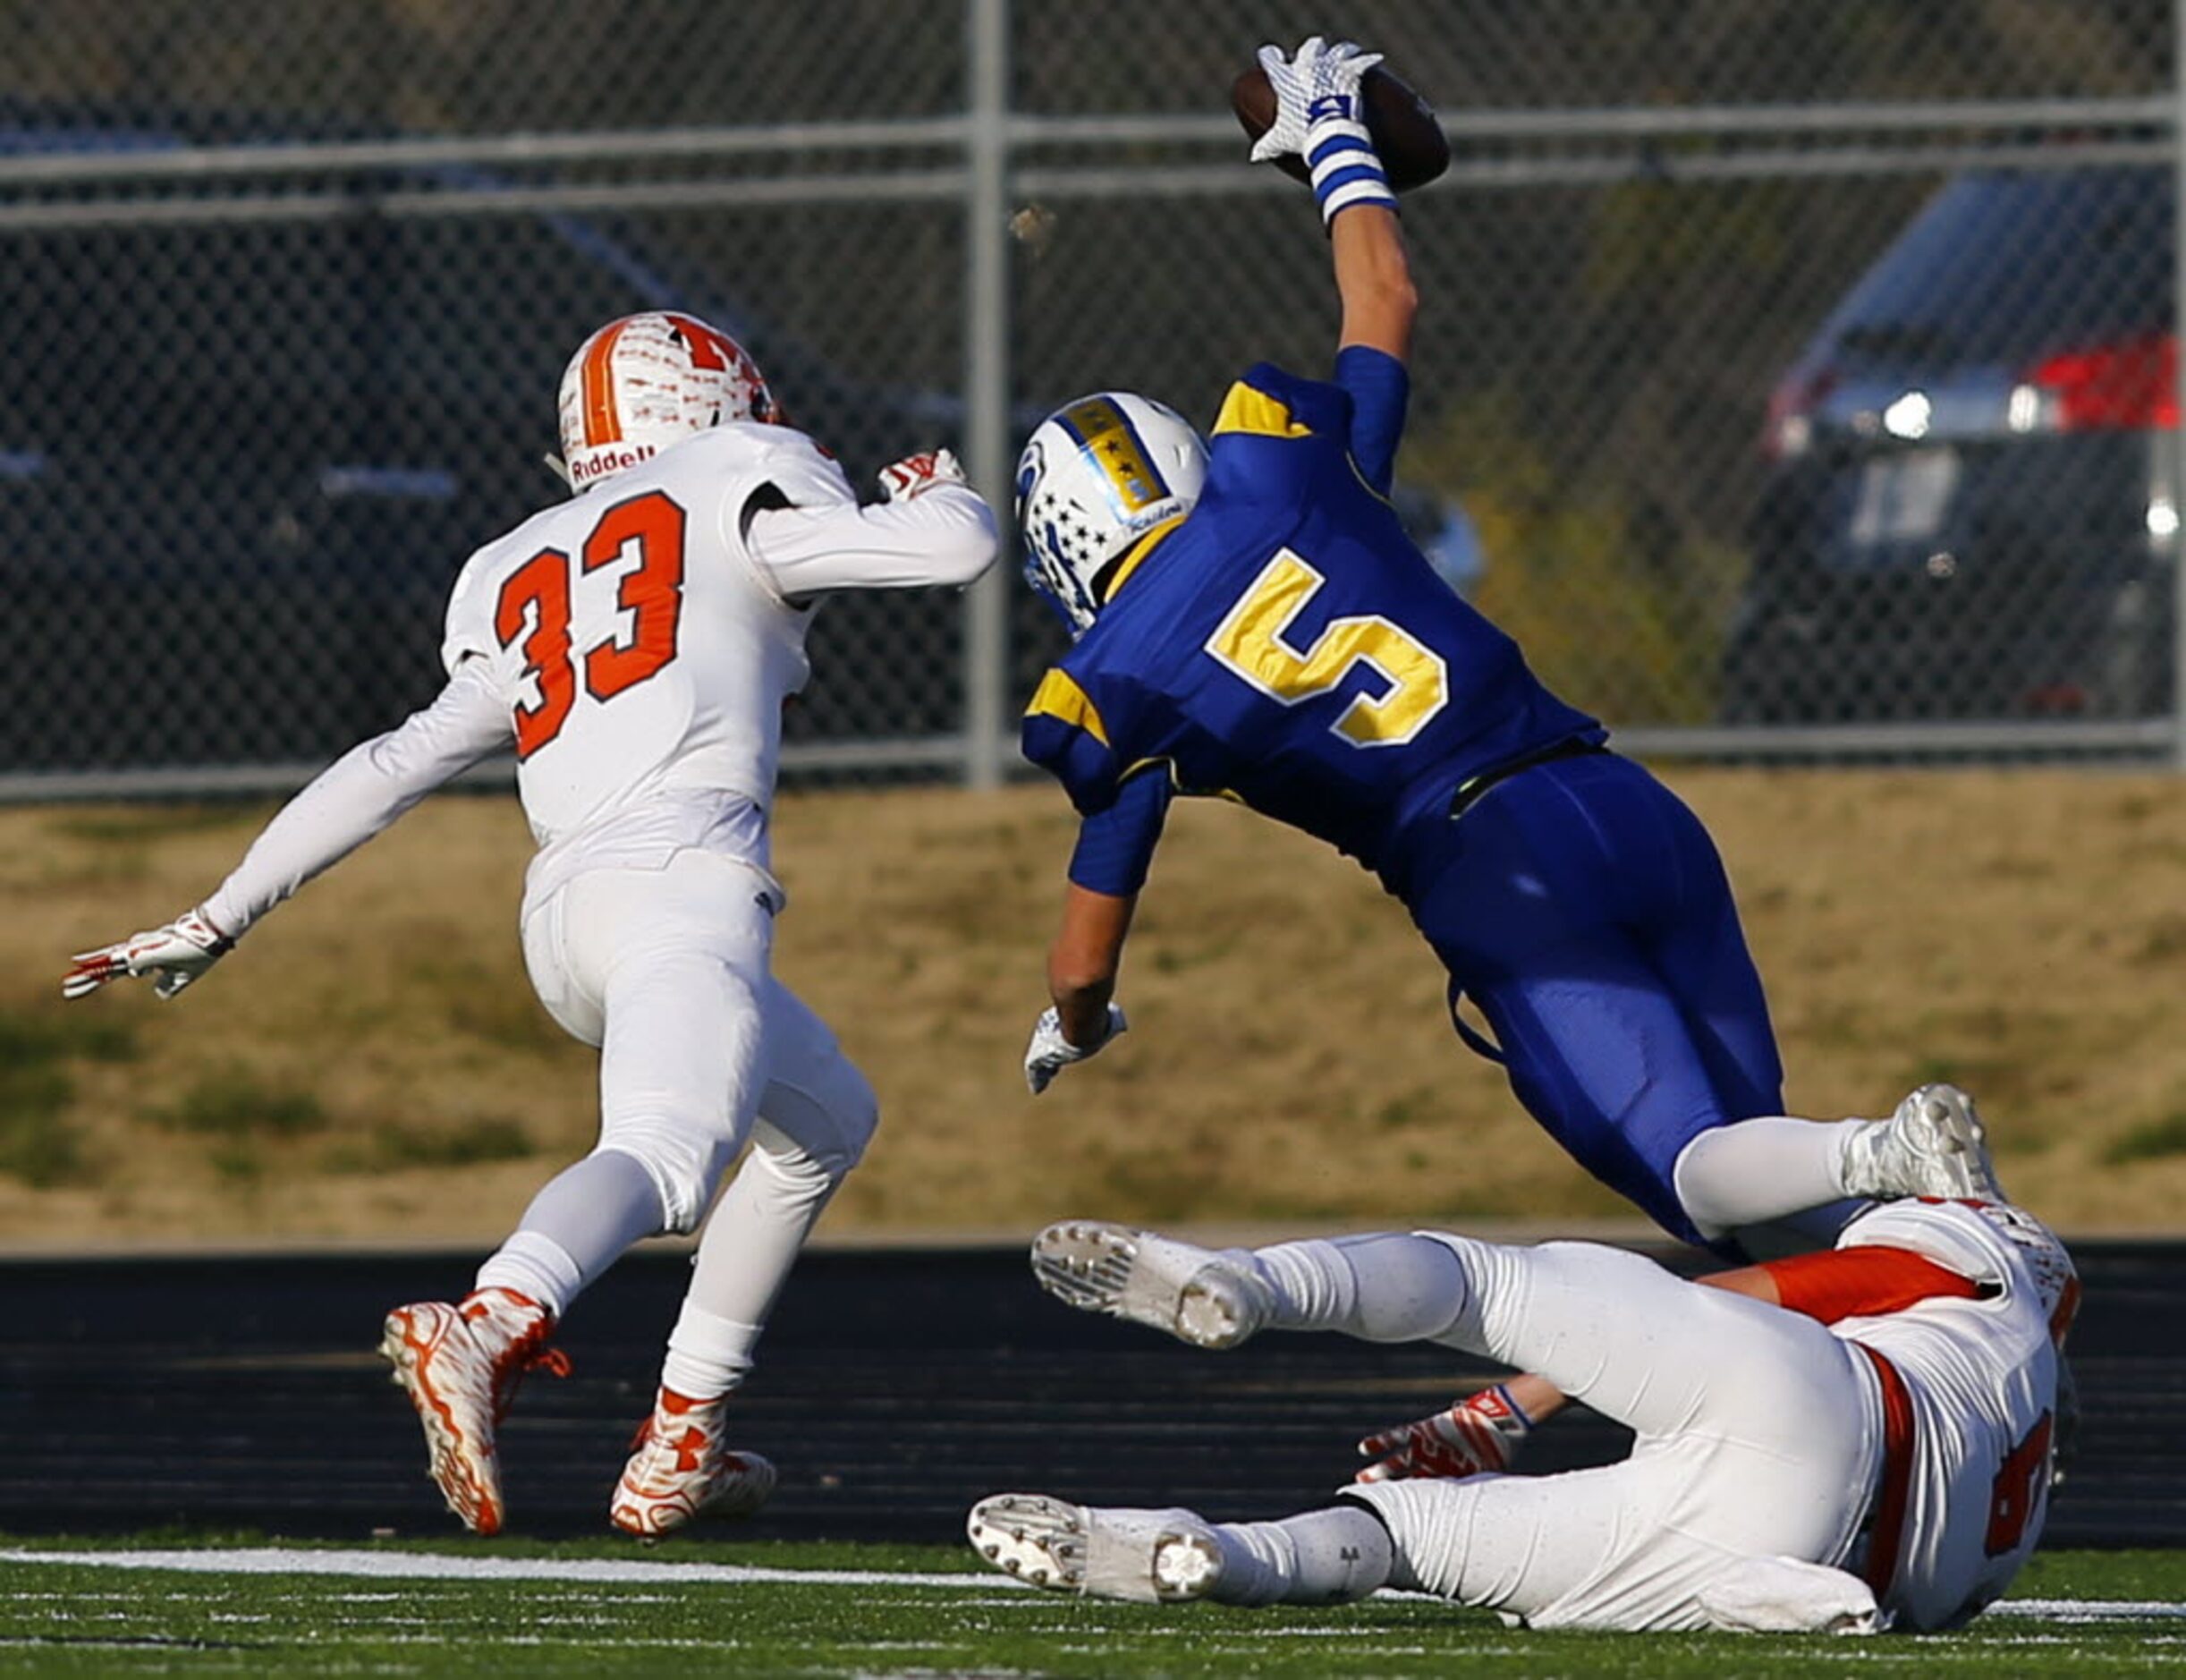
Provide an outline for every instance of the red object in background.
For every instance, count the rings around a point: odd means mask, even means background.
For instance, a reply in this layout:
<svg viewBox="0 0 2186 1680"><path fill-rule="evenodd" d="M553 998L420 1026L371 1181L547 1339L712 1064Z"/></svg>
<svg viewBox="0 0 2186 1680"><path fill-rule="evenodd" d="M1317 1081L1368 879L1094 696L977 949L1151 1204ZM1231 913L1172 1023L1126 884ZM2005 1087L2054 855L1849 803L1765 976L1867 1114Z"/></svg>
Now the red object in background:
<svg viewBox="0 0 2186 1680"><path fill-rule="evenodd" d="M2024 375L2024 382L2043 392L2055 403L2052 428L2063 431L2109 429L2172 429L2178 426L2177 337L2171 333L2153 333L2112 344L2056 353L2038 363Z"/></svg>

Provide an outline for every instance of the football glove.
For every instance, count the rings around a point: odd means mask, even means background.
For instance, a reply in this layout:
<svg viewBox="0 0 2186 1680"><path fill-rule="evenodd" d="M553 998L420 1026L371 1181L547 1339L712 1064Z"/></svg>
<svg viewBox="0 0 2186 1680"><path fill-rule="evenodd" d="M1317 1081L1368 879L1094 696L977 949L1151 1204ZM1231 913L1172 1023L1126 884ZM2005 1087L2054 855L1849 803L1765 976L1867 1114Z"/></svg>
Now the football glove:
<svg viewBox="0 0 2186 1680"><path fill-rule="evenodd" d="M1295 54L1287 57L1280 47L1261 46L1257 55L1276 97L1276 118L1251 148L1249 158L1257 164L1289 155L1308 155L1309 132L1318 124L1333 122L1354 126L1360 136L1365 135L1358 88L1366 72L1381 63L1383 55L1365 52L1348 40L1329 47L1319 35L1301 42Z"/></svg>
<svg viewBox="0 0 2186 1680"><path fill-rule="evenodd" d="M1359 1443L1360 1453L1377 1461L1358 1472L1355 1481L1366 1482L1417 1478L1457 1479L1508 1469L1533 1426L1504 1385L1495 1385L1461 1401L1441 1413L1370 1435Z"/></svg>
<svg viewBox="0 0 2186 1680"><path fill-rule="evenodd" d="M908 501L942 484L966 485L968 479L953 453L945 448L911 455L884 467L877 476L887 502Z"/></svg>
<svg viewBox="0 0 2186 1680"><path fill-rule="evenodd" d="M1092 1045L1083 1047L1072 1043L1063 1033L1058 1011L1051 1006L1040 1016L1032 1033L1024 1059L1025 1076L1029 1091L1036 1096L1045 1090L1062 1068L1091 1056L1128 1029L1128 1022L1120 1005L1108 1005L1105 1031Z"/></svg>
<svg viewBox="0 0 2186 1680"><path fill-rule="evenodd" d="M65 998L85 997L110 982L129 976L153 976L156 996L170 999L200 976L233 946L233 939L220 932L199 911L193 909L166 926L138 933L124 941L75 955L61 986Z"/></svg>

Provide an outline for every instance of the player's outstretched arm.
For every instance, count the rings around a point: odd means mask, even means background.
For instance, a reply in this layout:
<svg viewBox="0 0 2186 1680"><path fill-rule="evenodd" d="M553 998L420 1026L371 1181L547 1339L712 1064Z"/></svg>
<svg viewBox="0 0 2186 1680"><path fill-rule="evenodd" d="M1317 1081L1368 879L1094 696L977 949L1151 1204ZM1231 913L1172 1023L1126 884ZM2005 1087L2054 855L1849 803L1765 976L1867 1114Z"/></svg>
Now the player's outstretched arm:
<svg viewBox="0 0 2186 1680"><path fill-rule="evenodd" d="M1338 351L1357 347L1380 351L1400 362L1408 362L1419 300L1397 216L1391 208L1361 205L1335 218L1330 230L1334 274L1343 310Z"/></svg>
<svg viewBox="0 0 2186 1680"><path fill-rule="evenodd" d="M1093 1055L1128 1027L1123 1011L1112 1002L1121 956L1137 901L1135 894L1121 896L1093 891L1072 883L1068 887L1063 921L1047 958L1047 979L1053 1004L1036 1024L1024 1062L1027 1082L1034 1095L1042 1091L1062 1068Z"/></svg>
<svg viewBox="0 0 2186 1680"><path fill-rule="evenodd" d="M394 730L355 747L290 801L260 834L237 868L206 902L164 927L75 956L62 982L64 997L82 998L124 977L151 978L158 997L172 998L211 967L258 919L310 878L377 834L456 773L511 742L511 718L481 665L462 666L434 703Z"/></svg>
<svg viewBox="0 0 2186 1680"><path fill-rule="evenodd" d="M953 452L942 449L908 456L883 469L879 477L885 500L871 506L841 504L771 509L755 515L749 534L751 551L784 598L801 603L836 590L968 586L987 570L998 551L998 529L991 508L970 487Z"/></svg>

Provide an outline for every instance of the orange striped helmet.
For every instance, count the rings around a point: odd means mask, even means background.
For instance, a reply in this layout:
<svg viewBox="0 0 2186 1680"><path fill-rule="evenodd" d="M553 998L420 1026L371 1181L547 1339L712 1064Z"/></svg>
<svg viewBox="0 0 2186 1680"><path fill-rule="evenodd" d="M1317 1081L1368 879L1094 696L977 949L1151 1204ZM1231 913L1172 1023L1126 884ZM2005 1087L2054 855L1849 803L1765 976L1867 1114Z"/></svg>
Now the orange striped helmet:
<svg viewBox="0 0 2186 1680"><path fill-rule="evenodd" d="M668 310L631 315L605 325L588 339L567 366L560 387L560 429L565 474L572 490L579 492L650 458L684 437L725 422L746 420L773 422L778 415L763 378L747 352L729 335L695 317Z"/></svg>

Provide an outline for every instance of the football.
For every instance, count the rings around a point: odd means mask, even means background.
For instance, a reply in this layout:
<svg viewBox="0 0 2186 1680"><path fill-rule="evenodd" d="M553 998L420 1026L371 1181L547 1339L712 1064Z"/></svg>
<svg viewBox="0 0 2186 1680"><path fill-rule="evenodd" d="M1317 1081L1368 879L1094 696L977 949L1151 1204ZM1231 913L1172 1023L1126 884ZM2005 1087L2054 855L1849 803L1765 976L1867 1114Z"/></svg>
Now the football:
<svg viewBox="0 0 2186 1680"><path fill-rule="evenodd" d="M1365 122L1392 189L1402 192L1435 180L1447 169L1451 155L1447 140L1434 109L1409 85L1381 65L1368 71L1360 84ZM1249 138L1257 141L1274 123L1278 102L1266 72L1256 64L1235 78L1231 96L1233 111ZM1302 182L1310 177L1304 158L1292 154L1275 160L1276 165Z"/></svg>

